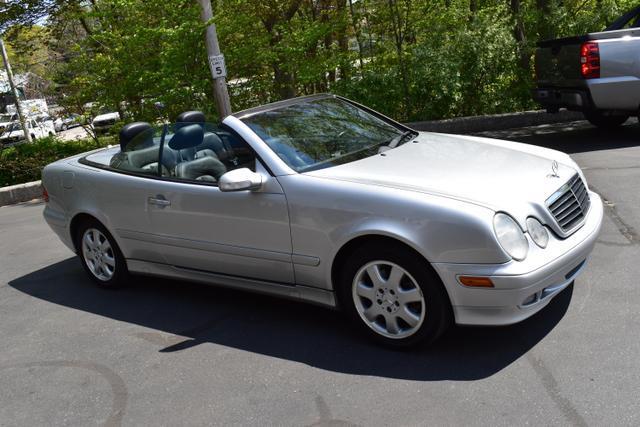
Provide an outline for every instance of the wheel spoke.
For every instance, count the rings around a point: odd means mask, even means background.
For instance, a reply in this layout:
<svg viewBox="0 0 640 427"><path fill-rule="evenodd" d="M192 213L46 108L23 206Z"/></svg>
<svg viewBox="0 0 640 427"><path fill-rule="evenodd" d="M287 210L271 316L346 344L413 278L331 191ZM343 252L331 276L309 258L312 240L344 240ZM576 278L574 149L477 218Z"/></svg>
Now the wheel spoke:
<svg viewBox="0 0 640 427"><path fill-rule="evenodd" d="M91 234L92 236L92 240L93 246L94 248L98 248L100 243L99 239L100 237L100 235L98 231L94 229L93 229Z"/></svg>
<svg viewBox="0 0 640 427"><path fill-rule="evenodd" d="M401 281L405 273L404 272L400 267L393 265L389 277L387 281L387 285L394 288L394 289L399 290Z"/></svg>
<svg viewBox="0 0 640 427"><path fill-rule="evenodd" d="M107 254L105 254L103 258L103 263L111 267L115 267L115 259L111 256Z"/></svg>
<svg viewBox="0 0 640 427"><path fill-rule="evenodd" d="M374 304L364 311L363 314L370 322L372 322L380 315L380 311L378 306Z"/></svg>
<svg viewBox="0 0 640 427"><path fill-rule="evenodd" d="M362 297L363 297L371 301L375 301L375 291L373 287L369 287L362 283L358 283L356 289L357 294Z"/></svg>
<svg viewBox="0 0 640 427"><path fill-rule="evenodd" d="M407 307L404 307L397 312L397 316L401 318L403 320L412 328L418 325L420 318L411 312Z"/></svg>
<svg viewBox="0 0 640 427"><path fill-rule="evenodd" d="M375 264L370 266L366 269L366 270L375 288L376 287L382 286L385 284L385 280L382 278L381 273L379 267L379 265Z"/></svg>
<svg viewBox="0 0 640 427"><path fill-rule="evenodd" d="M93 249L94 247L94 245L92 239L91 233L86 233L84 239L85 245L89 248Z"/></svg>
<svg viewBox="0 0 640 427"><path fill-rule="evenodd" d="M398 298L401 304L406 304L416 302L423 302L422 292L417 288L411 289L406 291L402 290L398 293Z"/></svg>
<svg viewBox="0 0 640 427"><path fill-rule="evenodd" d="M399 333L400 329L395 314L389 314L385 315L386 328L389 333L395 335Z"/></svg>
<svg viewBox="0 0 640 427"><path fill-rule="evenodd" d="M105 237L104 241L99 245L100 250L106 252L111 248L109 242L107 238Z"/></svg>

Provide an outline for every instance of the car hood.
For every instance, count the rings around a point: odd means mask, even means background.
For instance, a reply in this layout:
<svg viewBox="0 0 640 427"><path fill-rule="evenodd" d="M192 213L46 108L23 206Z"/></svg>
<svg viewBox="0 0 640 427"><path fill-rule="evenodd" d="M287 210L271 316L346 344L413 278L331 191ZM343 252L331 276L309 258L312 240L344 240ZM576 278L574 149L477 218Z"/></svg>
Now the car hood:
<svg viewBox="0 0 640 427"><path fill-rule="evenodd" d="M476 137L428 133L421 133L415 140L380 154L350 163L307 173L322 178L347 181L414 191L449 197L481 205L497 211L506 211L514 214L531 215L531 209L542 209L546 200L574 175L581 171L569 156L561 152L531 145ZM553 169L553 161L558 162L557 175Z"/></svg>

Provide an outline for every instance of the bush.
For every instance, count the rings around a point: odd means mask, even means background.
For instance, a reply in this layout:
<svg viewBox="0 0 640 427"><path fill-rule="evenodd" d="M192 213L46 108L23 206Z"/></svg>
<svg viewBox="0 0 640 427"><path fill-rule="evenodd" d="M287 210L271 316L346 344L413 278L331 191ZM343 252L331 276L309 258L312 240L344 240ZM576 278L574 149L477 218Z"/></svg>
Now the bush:
<svg viewBox="0 0 640 427"><path fill-rule="evenodd" d="M81 153L105 146L112 142L112 138L103 138L98 141L89 139L70 141L61 141L52 136L36 140L32 144L25 143L2 149L0 153L0 187L40 180L42 170L46 165L55 161Z"/></svg>

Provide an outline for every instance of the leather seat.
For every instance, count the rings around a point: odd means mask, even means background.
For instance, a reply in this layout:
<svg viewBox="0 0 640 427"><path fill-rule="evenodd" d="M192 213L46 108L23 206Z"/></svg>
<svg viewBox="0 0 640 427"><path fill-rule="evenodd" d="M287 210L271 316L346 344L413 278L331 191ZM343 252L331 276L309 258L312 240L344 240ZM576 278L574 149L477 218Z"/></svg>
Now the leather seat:
<svg viewBox="0 0 640 427"><path fill-rule="evenodd" d="M124 126L120 132L119 137L121 152L114 155L110 162L110 166L116 169L135 172L158 174L158 164L159 148L158 141L154 140L154 130L150 124L145 122L134 122ZM175 154L169 151L165 151L162 157L163 174L167 174L175 167L176 161Z"/></svg>
<svg viewBox="0 0 640 427"><path fill-rule="evenodd" d="M201 111L188 111L180 114L176 119L175 131L187 124L197 124L202 126L204 131L204 136L202 144L193 148L192 150L186 150L181 153L185 160L192 160L207 157L215 157L224 163L233 157L231 147L227 146L217 134L206 131L206 116Z"/></svg>
<svg viewBox="0 0 640 427"><path fill-rule="evenodd" d="M150 124L145 122L135 122L124 125L119 134L119 143L122 152L154 146L154 142L153 138L154 134L154 130Z"/></svg>
<svg viewBox="0 0 640 427"><path fill-rule="evenodd" d="M198 180L216 182L227 170L223 163L214 155L206 155L192 160L186 160L181 156L183 160L176 165L175 172L176 177L191 180ZM202 126L198 124L186 124L180 127L168 143L169 148L180 153L187 152L191 152L203 143L204 137L204 131Z"/></svg>

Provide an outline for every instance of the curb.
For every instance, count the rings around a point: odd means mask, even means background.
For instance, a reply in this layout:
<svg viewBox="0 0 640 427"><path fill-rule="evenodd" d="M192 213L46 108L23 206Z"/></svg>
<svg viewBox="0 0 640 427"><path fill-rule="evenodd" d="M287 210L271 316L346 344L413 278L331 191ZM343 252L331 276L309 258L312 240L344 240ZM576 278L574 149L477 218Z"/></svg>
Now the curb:
<svg viewBox="0 0 640 427"><path fill-rule="evenodd" d="M42 190L41 181L35 181L33 182L0 188L0 206L10 205L18 203L25 202L42 197Z"/></svg>
<svg viewBox="0 0 640 427"><path fill-rule="evenodd" d="M407 123L410 128L420 131L429 131L434 132L467 134L480 132L502 130L558 123L570 122L584 120L582 113L563 110L555 114L551 114L544 111L530 111L495 115L463 117L436 121L427 121Z"/></svg>

